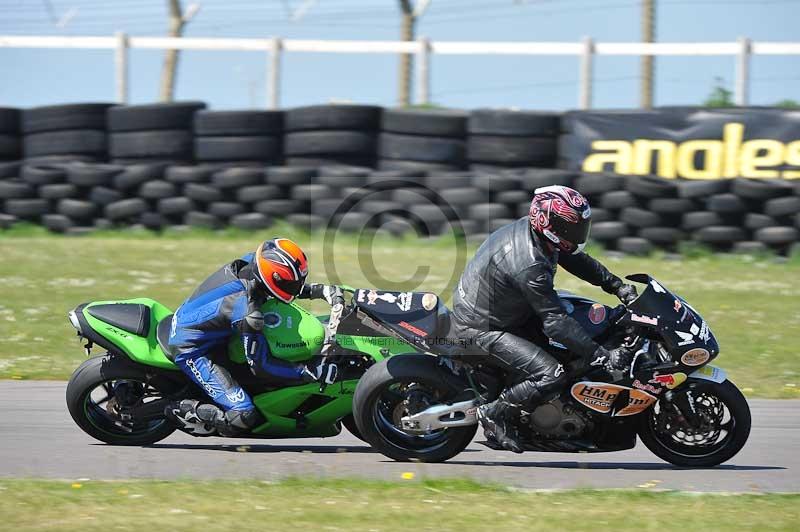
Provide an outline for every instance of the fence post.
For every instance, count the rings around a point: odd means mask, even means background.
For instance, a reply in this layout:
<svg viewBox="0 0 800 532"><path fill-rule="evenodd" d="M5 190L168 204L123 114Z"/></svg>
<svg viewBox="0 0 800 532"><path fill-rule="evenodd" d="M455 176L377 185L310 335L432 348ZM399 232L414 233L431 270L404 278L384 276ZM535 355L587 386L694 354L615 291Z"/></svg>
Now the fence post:
<svg viewBox="0 0 800 532"><path fill-rule="evenodd" d="M267 80L267 105L269 109L278 109L280 104L280 81L282 50L282 40L277 37L271 38L271 45L269 53Z"/></svg>
<svg viewBox="0 0 800 532"><path fill-rule="evenodd" d="M738 41L740 47L737 57L736 72L735 103L739 106L744 106L748 105L749 99L749 71L751 50L752 48L750 39L745 37L739 37Z"/></svg>
<svg viewBox="0 0 800 532"><path fill-rule="evenodd" d="M579 101L578 103L579 109L590 109L592 106L592 95L594 44L592 37L584 37L582 42L583 46L583 50L580 58L579 77Z"/></svg>
<svg viewBox="0 0 800 532"><path fill-rule="evenodd" d="M118 31L115 35L116 39L116 43L114 59L115 65L115 77L116 99L120 104L128 104L128 56L129 44L127 34Z"/></svg>
<svg viewBox="0 0 800 532"><path fill-rule="evenodd" d="M420 37L417 41L419 46L416 63L417 69L416 78L417 84L416 99L416 103L423 105L429 103L430 93L430 56L431 50L429 38L424 37Z"/></svg>

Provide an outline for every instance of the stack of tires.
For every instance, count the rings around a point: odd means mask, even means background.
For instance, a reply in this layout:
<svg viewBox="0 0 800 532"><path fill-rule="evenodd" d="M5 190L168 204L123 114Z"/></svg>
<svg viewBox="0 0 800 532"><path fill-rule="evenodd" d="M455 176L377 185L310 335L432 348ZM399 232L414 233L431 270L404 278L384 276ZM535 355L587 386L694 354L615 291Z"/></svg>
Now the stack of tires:
<svg viewBox="0 0 800 532"><path fill-rule="evenodd" d="M195 112L205 108L204 102L183 102L111 107L107 113L107 126L109 134L109 154L111 162L121 164L133 164L159 162L170 163L192 162L194 158L193 125Z"/></svg>
<svg viewBox="0 0 800 532"><path fill-rule="evenodd" d="M406 170L424 172L459 170L466 166L466 129L468 116L466 112L453 110L385 109L382 117L378 151L379 155L378 168L385 170Z"/></svg>
<svg viewBox="0 0 800 532"><path fill-rule="evenodd" d="M560 115L556 113L486 109L478 109L470 113L468 124L468 132L467 157L472 169L490 169L524 167L553 167L557 157L557 142L560 126Z"/></svg>
<svg viewBox="0 0 800 532"><path fill-rule="evenodd" d="M107 156L106 121L106 111L113 104L101 103L86 103L49 106L39 107L23 110L21 117L21 129L23 136L23 155L28 162L60 162L73 160L92 161L104 161Z"/></svg>
<svg viewBox="0 0 800 532"><path fill-rule="evenodd" d="M360 105L318 105L290 109L285 112L284 154L286 163L290 166L313 167L332 165L373 166L375 162L376 148L376 139L382 109L376 106Z"/></svg>
<svg viewBox="0 0 800 532"><path fill-rule="evenodd" d="M284 113L280 111L217 111L199 110L194 117L194 153L196 162L220 164L230 166L262 166L280 164L282 157L282 142Z"/></svg>

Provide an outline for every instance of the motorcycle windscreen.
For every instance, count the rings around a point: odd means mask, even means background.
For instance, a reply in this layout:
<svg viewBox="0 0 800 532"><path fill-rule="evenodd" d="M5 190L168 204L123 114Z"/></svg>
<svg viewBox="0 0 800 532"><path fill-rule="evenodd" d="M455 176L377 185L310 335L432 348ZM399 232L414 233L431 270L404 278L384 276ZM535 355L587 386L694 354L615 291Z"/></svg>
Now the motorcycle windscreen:
<svg viewBox="0 0 800 532"><path fill-rule="evenodd" d="M398 335L422 346L427 349L431 343L438 341L435 337L438 330L440 303L439 299L435 294L419 292L400 292L359 289L356 293L355 301L359 308L368 315Z"/></svg>
<svg viewBox="0 0 800 532"><path fill-rule="evenodd" d="M718 354L719 346L714 336L701 316L684 300L670 291L659 282L646 274L635 274L627 277L628 279L646 284L646 288L640 294L628 307L628 319L635 324L647 326L655 329L661 333L662 340L669 351L682 356L682 361L689 366L696 366L706 362Z"/></svg>

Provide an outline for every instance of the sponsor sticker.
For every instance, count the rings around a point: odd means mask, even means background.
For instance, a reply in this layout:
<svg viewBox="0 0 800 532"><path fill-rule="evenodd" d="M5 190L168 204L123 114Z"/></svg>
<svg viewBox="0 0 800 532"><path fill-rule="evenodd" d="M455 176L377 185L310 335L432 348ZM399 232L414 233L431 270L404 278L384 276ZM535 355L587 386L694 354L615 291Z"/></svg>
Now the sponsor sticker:
<svg viewBox="0 0 800 532"><path fill-rule="evenodd" d="M606 317L606 309L604 305L596 303L591 306L588 313L588 317L591 322L596 325L604 321Z"/></svg>
<svg viewBox="0 0 800 532"><path fill-rule="evenodd" d="M418 336L424 338L428 336L427 332L405 321L399 321L398 325Z"/></svg>
<svg viewBox="0 0 800 532"><path fill-rule="evenodd" d="M632 386L635 388L657 395L662 392L663 388L654 386L648 383L643 383L637 379L633 381Z"/></svg>
<svg viewBox="0 0 800 532"><path fill-rule="evenodd" d="M659 384L666 387L668 389L673 389L686 381L687 377L685 373L680 372L671 374L660 374L656 372L653 376L649 383Z"/></svg>
<svg viewBox="0 0 800 532"><path fill-rule="evenodd" d="M423 294L421 302L424 309L429 311L433 310L436 306L438 302L438 298L434 293L430 293Z"/></svg>
<svg viewBox="0 0 800 532"><path fill-rule="evenodd" d="M611 413L612 406L621 392L628 391L629 395L628 404L612 415L617 416L625 416L637 414L650 406L655 402L656 398L643 391L618 385L598 382L583 382L575 383L570 390L574 399L591 409L601 413Z"/></svg>
<svg viewBox="0 0 800 532"><path fill-rule="evenodd" d="M675 299L674 302L674 310L677 312L681 310L682 306L681 302L679 300Z"/></svg>
<svg viewBox="0 0 800 532"><path fill-rule="evenodd" d="M264 327L269 328L276 328L280 326L282 322L282 318L280 314L273 312L268 312L263 315L264 321Z"/></svg>
<svg viewBox="0 0 800 532"><path fill-rule="evenodd" d="M639 315L631 312L631 321L642 323L655 326L659 323L657 318L644 315Z"/></svg>
<svg viewBox="0 0 800 532"><path fill-rule="evenodd" d="M709 352L705 349L701 348L696 348L688 351L682 355L681 360L682 363L688 366L697 366L701 365L705 363L709 360L710 356Z"/></svg>
<svg viewBox="0 0 800 532"><path fill-rule="evenodd" d="M404 312L408 312L410 310L413 296L412 292L404 292L399 294L396 299L396 303L400 310Z"/></svg>
<svg viewBox="0 0 800 532"><path fill-rule="evenodd" d="M370 290L367 294L367 305L375 305L376 302L378 298L378 293L374 290Z"/></svg>
<svg viewBox="0 0 800 532"><path fill-rule="evenodd" d="M681 331L675 331L676 335L682 340L678 344L678 346L683 346L695 343L695 338L693 334Z"/></svg>
<svg viewBox="0 0 800 532"><path fill-rule="evenodd" d="M700 339L707 343L709 341L710 337L710 332L707 323L703 320L698 336Z"/></svg>
<svg viewBox="0 0 800 532"><path fill-rule="evenodd" d="M357 302L364 303L365 301L365 295L366 291L360 288L357 292Z"/></svg>
<svg viewBox="0 0 800 532"><path fill-rule="evenodd" d="M650 283L654 290L658 293L666 293L666 290L655 280L651 280Z"/></svg>

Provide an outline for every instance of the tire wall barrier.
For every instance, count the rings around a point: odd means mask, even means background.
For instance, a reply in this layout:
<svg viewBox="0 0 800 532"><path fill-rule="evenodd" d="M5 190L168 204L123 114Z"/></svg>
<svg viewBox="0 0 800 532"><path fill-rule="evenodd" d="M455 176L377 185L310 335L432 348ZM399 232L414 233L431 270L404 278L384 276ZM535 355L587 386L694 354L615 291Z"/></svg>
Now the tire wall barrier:
<svg viewBox="0 0 800 532"><path fill-rule="evenodd" d="M534 189L553 184L571 185L586 195L593 206L593 238L608 248L641 255L655 248L676 249L682 241L695 241L719 250L788 252L800 236L800 169L800 113L766 109L733 110L669 109L650 111L549 113L484 109L471 111L383 108L360 105L320 105L280 111L209 111L201 101L119 107L104 103L50 106L23 110L0 108L0 228L21 220L41 224L58 233L79 234L102 228L137 225L156 230L172 226L266 228L277 218L311 229L332 224L346 231L378 227L395 234L413 231L426 236L453 228L477 240L526 213ZM740 176L762 171L755 180Z"/></svg>

